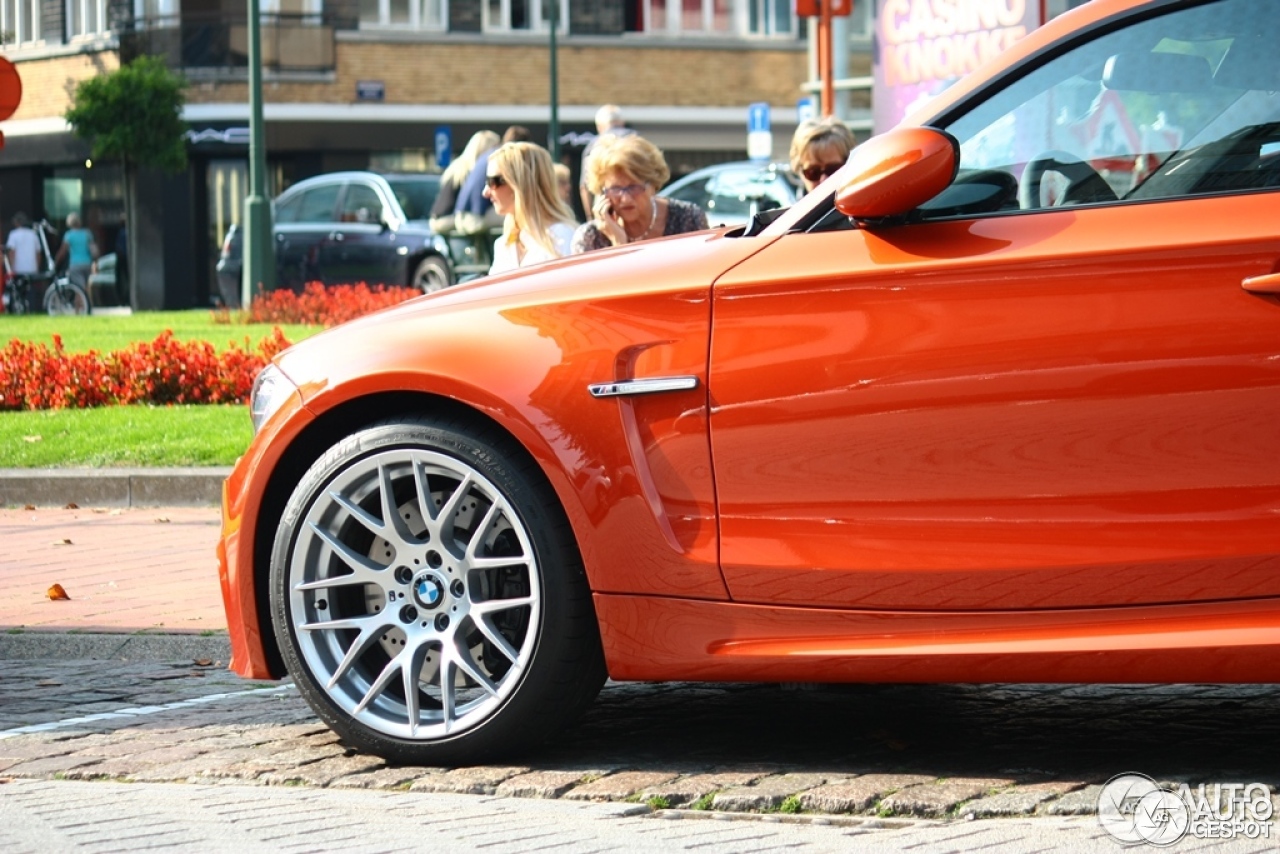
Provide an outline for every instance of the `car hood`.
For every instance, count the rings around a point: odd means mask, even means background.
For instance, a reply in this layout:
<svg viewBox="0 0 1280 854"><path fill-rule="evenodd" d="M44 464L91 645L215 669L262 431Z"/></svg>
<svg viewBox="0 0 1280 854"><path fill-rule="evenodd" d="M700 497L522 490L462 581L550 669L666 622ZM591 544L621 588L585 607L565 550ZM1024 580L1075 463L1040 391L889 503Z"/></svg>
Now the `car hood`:
<svg viewBox="0 0 1280 854"><path fill-rule="evenodd" d="M423 361L415 355L447 341L459 347L468 336L473 352L479 336L494 336L493 316L537 315L550 325L556 323L555 313L581 303L636 299L672 292L708 291L717 278L773 241L767 237L727 237L724 229L694 233L578 255L452 287L357 319L304 340L276 357L278 365L301 390L305 402L352 378L370 378L389 371L414 372ZM501 359L501 347L494 346L492 359Z"/></svg>

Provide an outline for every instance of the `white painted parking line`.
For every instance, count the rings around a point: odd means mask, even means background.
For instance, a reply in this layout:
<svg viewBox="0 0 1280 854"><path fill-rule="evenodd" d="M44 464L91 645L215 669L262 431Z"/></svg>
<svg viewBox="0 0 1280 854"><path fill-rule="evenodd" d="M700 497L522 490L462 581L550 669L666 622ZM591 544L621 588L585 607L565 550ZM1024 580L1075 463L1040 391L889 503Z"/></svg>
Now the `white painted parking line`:
<svg viewBox="0 0 1280 854"><path fill-rule="evenodd" d="M0 740L23 735L47 732L109 720L129 719L206 704L243 696L265 696L282 693L295 689L291 683L274 687L248 689L243 691L218 693L160 705L130 707L111 712L107 712L75 717L46 723L30 725L0 731Z"/></svg>

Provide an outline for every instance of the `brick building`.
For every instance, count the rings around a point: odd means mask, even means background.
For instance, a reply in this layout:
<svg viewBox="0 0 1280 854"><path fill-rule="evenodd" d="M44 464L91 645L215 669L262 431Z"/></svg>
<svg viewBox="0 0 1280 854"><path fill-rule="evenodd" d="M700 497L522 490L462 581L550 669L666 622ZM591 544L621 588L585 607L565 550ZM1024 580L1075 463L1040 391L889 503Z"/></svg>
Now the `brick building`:
<svg viewBox="0 0 1280 854"><path fill-rule="evenodd" d="M212 269L225 228L240 218L247 182L246 3L211 0L5 0L0 5L0 50L18 66L25 92L14 118L0 124L7 142L0 156L0 217L6 223L16 209L57 222L72 210L81 211L103 247L111 247L123 219L123 180L116 164L87 163L88 147L70 135L62 118L79 80L112 70L139 53L161 54L188 79L189 167L184 175L142 174L135 185L150 284L140 288L139 306L174 308L207 305L216 291ZM434 170L436 132L447 127L456 153L478 129L523 124L544 141L550 117L550 0L262 0L263 90L270 190L273 194L302 177L339 169ZM804 22L793 19L788 1L764 0L559 0L556 56L562 157L573 165L600 103L620 103L629 123L664 148L677 175L710 162L745 157L747 105L758 101L772 105L776 155L783 156L811 64Z"/></svg>
<svg viewBox="0 0 1280 854"><path fill-rule="evenodd" d="M620 104L630 124L665 150L675 176L709 163L745 158L747 106L761 101L771 106L774 157L785 157L800 98L815 91L816 64L806 20L795 18L788 0L260 0L269 190L273 195L300 178L337 169L433 170L436 132L447 127L456 153L476 129L526 125L538 140L546 139L550 114L550 13L557 3L557 99L563 158L574 166L600 103ZM248 106L246 0L0 0L0 51L17 65L24 83L23 101L13 118L0 124L7 144L0 154L0 223L19 210L56 221L79 210L103 247L111 247L123 220L123 182L116 164L87 163L88 147L70 135L62 116L80 79L108 72L142 52L161 55L190 82L184 116L191 128L188 171L182 175L141 174L135 183L139 232L147 278L134 302L145 309L202 306L215 294L213 267L226 228L240 218L247 187ZM869 75L872 0L856 0L852 17L837 20L837 76ZM863 132L870 128L869 93L842 94L837 113ZM1063 8L1080 0L1043 0Z"/></svg>

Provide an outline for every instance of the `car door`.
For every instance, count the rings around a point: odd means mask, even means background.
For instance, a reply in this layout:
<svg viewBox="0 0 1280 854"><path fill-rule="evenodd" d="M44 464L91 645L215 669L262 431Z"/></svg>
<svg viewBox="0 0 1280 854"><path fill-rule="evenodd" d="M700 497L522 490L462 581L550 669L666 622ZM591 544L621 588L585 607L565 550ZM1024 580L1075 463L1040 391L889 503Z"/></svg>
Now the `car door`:
<svg viewBox="0 0 1280 854"><path fill-rule="evenodd" d="M327 280L323 266L323 248L335 224L337 205L342 183L336 179L301 183L286 193L277 201L274 212L274 228L278 287L300 291L307 282Z"/></svg>
<svg viewBox="0 0 1280 854"><path fill-rule="evenodd" d="M1042 64L937 121L961 143L959 182L906 223L789 233L723 277L715 286L709 389L724 576L734 600L869 609L919 610L1054 609L1280 596L1280 219L1280 109L1274 23L1253 0L1222 0L1106 28L1090 40L1046 55Z"/></svg>
<svg viewBox="0 0 1280 854"><path fill-rule="evenodd" d="M322 248L323 265L326 284L355 284L361 282L371 285L403 285L406 257L397 254L394 231L386 225L387 202L380 190L371 183L359 178L354 178L346 183L339 207L338 222L334 223Z"/></svg>

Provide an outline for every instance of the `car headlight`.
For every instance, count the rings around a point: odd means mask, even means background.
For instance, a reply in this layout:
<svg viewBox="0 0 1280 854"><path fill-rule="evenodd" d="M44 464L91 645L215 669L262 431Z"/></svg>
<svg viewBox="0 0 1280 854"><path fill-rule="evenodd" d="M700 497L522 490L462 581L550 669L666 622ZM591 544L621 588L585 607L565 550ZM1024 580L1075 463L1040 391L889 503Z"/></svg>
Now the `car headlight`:
<svg viewBox="0 0 1280 854"><path fill-rule="evenodd" d="M255 435L263 425L284 403L291 395L297 392L297 388L275 364L268 364L256 377L250 397L250 414Z"/></svg>

